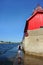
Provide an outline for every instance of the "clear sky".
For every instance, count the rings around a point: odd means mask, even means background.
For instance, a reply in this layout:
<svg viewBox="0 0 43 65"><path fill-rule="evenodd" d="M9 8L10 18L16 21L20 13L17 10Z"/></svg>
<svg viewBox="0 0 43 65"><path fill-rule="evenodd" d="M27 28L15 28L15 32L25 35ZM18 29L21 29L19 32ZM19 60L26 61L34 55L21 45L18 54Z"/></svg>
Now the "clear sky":
<svg viewBox="0 0 43 65"><path fill-rule="evenodd" d="M34 9L37 5L38 4L40 4L43 8L43 0L0 0L0 42L1 40L5 41L9 41L18 42L22 41L23 36L24 32L23 34L25 25L26 22L26 19L30 18L28 17L31 16L32 13Z"/></svg>

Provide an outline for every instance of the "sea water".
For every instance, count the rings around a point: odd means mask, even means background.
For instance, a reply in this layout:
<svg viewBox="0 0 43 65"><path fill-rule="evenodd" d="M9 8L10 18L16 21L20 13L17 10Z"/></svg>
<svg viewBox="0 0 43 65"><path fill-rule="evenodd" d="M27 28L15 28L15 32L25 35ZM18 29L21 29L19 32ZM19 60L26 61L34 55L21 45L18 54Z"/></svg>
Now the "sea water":
<svg viewBox="0 0 43 65"><path fill-rule="evenodd" d="M19 43L14 43L16 44L12 43L14 44L0 44L0 60L3 59L4 60L6 58L11 58L16 56L18 49L18 47Z"/></svg>

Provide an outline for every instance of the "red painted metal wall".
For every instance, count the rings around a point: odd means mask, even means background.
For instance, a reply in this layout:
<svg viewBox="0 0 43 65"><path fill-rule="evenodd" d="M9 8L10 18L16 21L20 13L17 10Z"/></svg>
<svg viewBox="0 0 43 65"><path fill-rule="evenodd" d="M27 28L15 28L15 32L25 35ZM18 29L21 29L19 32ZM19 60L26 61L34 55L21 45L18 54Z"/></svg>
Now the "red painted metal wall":
<svg viewBox="0 0 43 65"><path fill-rule="evenodd" d="M43 26L43 14L41 13L37 13L35 16L28 21L28 30L32 30L40 28L40 26Z"/></svg>

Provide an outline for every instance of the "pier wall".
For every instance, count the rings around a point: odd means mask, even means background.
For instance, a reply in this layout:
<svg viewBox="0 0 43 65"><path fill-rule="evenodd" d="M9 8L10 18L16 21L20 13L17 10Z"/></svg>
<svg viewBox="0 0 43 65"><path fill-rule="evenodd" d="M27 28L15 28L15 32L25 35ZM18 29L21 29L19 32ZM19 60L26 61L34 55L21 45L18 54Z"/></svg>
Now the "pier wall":
<svg viewBox="0 0 43 65"><path fill-rule="evenodd" d="M23 45L25 53L29 54L38 55L42 55L43 57L43 28L39 28L41 29L33 30L28 30L27 33L28 31L28 36L26 37L24 37L23 41Z"/></svg>

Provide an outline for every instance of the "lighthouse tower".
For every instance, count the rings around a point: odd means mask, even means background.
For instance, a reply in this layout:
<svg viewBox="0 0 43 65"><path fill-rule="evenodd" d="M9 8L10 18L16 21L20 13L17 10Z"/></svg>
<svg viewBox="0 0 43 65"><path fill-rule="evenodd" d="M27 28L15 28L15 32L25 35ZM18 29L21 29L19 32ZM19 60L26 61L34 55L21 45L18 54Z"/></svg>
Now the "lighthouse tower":
<svg viewBox="0 0 43 65"><path fill-rule="evenodd" d="M37 6L34 11L30 17L30 18L27 19L24 31L23 44L24 49L25 53L30 54L43 56L43 10L41 6Z"/></svg>

